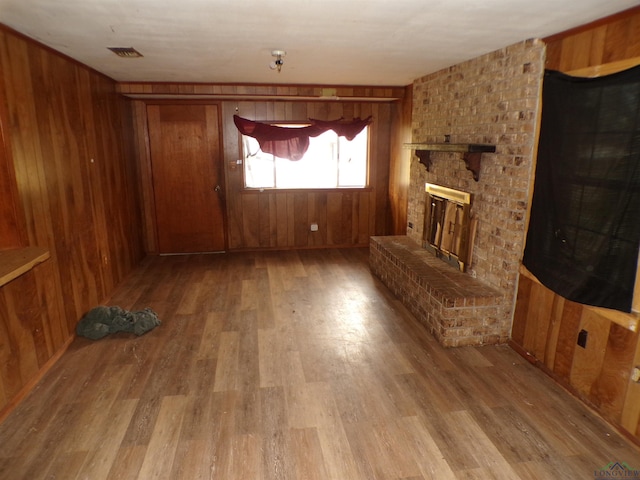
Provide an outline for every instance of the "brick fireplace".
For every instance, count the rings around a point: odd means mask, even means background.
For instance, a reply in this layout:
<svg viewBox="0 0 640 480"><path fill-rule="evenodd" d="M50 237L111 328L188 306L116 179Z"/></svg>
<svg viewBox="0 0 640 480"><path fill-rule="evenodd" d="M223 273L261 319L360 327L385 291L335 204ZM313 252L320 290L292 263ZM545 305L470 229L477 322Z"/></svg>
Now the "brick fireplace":
<svg viewBox="0 0 640 480"><path fill-rule="evenodd" d="M443 142L496 145L495 153L483 153L477 182L458 152L433 152L430 156L429 171L413 154L411 159L408 210L407 236L388 241L396 244L384 246L386 241L372 239L372 257L376 251L396 266L386 265L390 270L386 275L407 269L389 257L391 251L403 258L416 247L420 248L408 263L414 263L417 259L430 265L421 250L425 209L425 184L430 183L470 193L473 197L472 214L476 223L474 247L465 273L455 272L466 277L457 277L463 284L474 283L467 292L473 298L494 298L479 303L495 301L495 312L486 315L478 310L466 312L461 318L468 318L447 337L435 332L442 326L424 322L439 339L456 337L457 341L442 342L449 346L506 342L510 335L517 288L518 271L524 245L526 216L534 166L533 162L537 119L544 64L544 44L537 40L528 40L454 66L415 80L413 86L412 143L434 144ZM493 293L478 297L474 292L476 288L486 288ZM480 329L477 315L484 315L485 320ZM452 310L442 310L448 315L458 315ZM466 303L455 296L454 304ZM440 262L452 271L456 269Z"/></svg>
<svg viewBox="0 0 640 480"><path fill-rule="evenodd" d="M457 268L448 264L406 236L370 237L370 265L372 270L382 281L403 303L420 322L446 347L498 343L502 340L494 332L502 302L502 297L498 291L462 272Z"/></svg>

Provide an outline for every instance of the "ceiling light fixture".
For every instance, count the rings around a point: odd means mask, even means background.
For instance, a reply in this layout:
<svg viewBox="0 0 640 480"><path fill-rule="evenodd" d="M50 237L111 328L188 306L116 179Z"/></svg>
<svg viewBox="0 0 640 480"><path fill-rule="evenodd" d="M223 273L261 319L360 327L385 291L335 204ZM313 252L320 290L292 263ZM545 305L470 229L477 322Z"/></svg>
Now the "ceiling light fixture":
<svg viewBox="0 0 640 480"><path fill-rule="evenodd" d="M273 70L277 69L278 72L280 72L282 68L283 62L284 64L283 58L286 54L286 52L282 50L273 50L271 53L272 56L277 58L274 61L270 62L270 68Z"/></svg>

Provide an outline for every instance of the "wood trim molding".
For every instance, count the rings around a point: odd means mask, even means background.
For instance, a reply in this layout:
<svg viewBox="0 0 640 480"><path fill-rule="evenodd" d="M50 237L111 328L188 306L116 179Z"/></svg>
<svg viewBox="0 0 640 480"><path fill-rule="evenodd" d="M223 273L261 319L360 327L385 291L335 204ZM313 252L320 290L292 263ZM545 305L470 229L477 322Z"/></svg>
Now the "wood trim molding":
<svg viewBox="0 0 640 480"><path fill-rule="evenodd" d="M194 83L142 82L118 82L117 87L119 93L129 98L140 100L250 100L256 101L279 100L297 101L384 102L398 101L405 96L405 87L379 86L337 86L303 85L236 84Z"/></svg>
<svg viewBox="0 0 640 480"><path fill-rule="evenodd" d="M620 72L640 65L640 56L600 65L596 65L573 70L566 72L569 75L574 76L594 78Z"/></svg>

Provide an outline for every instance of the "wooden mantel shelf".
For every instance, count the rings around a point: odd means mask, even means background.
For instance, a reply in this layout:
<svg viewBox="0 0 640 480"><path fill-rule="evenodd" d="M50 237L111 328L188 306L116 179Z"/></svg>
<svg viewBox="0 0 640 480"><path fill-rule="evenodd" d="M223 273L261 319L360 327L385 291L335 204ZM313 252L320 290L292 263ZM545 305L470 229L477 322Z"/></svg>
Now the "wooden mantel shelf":
<svg viewBox="0 0 640 480"><path fill-rule="evenodd" d="M38 247L25 247L6 250L0 250L0 287L6 284L35 267L49 258L50 254L47 249Z"/></svg>
<svg viewBox="0 0 640 480"><path fill-rule="evenodd" d="M479 181L479 176L482 153L492 153L496 151L495 145L477 144L464 144L442 143L406 143L403 147L415 150L416 155L429 172L431 161L430 152L457 152L462 153L467 169L471 171L475 181Z"/></svg>

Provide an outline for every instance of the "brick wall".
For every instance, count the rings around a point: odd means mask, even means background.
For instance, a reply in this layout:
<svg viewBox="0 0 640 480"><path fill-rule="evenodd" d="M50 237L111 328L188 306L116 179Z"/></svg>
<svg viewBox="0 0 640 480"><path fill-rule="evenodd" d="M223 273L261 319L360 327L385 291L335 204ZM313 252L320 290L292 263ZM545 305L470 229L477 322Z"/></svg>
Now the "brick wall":
<svg viewBox="0 0 640 480"><path fill-rule="evenodd" d="M412 143L443 143L445 135L450 135L450 143L472 143L495 144L496 154L483 154L479 181L475 182L458 153L431 153L432 163L429 173L412 155L410 177L408 219L413 225L406 234L421 243L425 200L424 183L429 182L472 193L472 214L477 220L477 234L468 274L497 289L504 299L494 333L503 339L509 336L515 301L518 268L523 249L530 183L533 173L535 134L544 64L544 44L537 40L528 40L454 66L416 80L413 85Z"/></svg>

